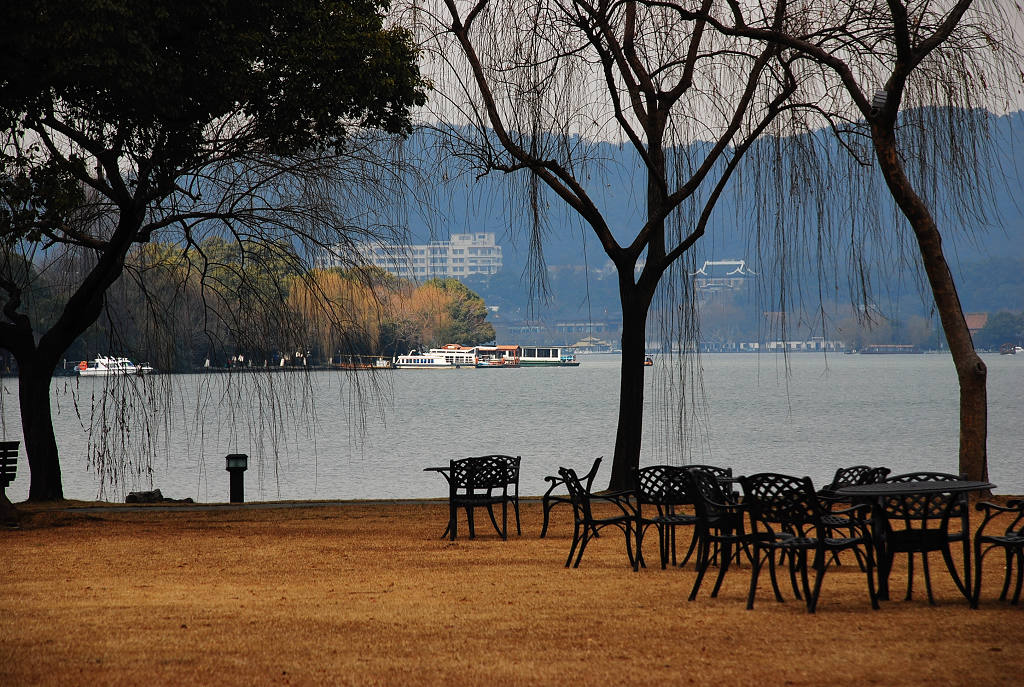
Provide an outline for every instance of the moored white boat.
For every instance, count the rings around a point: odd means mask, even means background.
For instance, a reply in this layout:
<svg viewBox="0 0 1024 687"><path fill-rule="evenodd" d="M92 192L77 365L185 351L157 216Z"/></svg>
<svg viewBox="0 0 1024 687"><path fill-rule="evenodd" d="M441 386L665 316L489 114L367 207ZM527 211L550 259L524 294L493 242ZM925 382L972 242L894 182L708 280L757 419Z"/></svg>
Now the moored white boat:
<svg viewBox="0 0 1024 687"><path fill-rule="evenodd" d="M147 363L137 364L127 358L119 358L104 356L100 356L92 361L81 361L77 367L78 376L109 376L123 374L147 374L153 372L153 368Z"/></svg>
<svg viewBox="0 0 1024 687"><path fill-rule="evenodd" d="M561 347L547 347L523 346L520 358L520 365L525 366L580 366L573 349Z"/></svg>
<svg viewBox="0 0 1024 687"><path fill-rule="evenodd" d="M476 366L477 358L475 349L450 344L440 349L431 349L424 353L412 351L408 354L399 356L395 359L394 367L398 369L450 369L466 367L471 368Z"/></svg>

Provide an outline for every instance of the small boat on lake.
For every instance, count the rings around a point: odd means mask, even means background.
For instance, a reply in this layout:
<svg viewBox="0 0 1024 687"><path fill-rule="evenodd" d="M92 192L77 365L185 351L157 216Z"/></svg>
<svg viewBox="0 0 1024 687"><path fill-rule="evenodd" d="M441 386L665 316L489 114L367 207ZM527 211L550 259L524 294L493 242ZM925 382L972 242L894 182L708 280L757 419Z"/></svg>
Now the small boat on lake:
<svg viewBox="0 0 1024 687"><path fill-rule="evenodd" d="M153 368L147 363L137 364L127 358L117 357L100 356L90 362L82 360L77 367L78 375L83 377L90 376L109 376L125 374L147 374L153 372Z"/></svg>
<svg viewBox="0 0 1024 687"><path fill-rule="evenodd" d="M476 367L490 369L507 369L520 367L520 347L516 345L480 345L475 348L477 358Z"/></svg>
<svg viewBox="0 0 1024 687"><path fill-rule="evenodd" d="M644 366L653 366L654 362L652 357L650 356L645 356L644 362Z"/></svg>

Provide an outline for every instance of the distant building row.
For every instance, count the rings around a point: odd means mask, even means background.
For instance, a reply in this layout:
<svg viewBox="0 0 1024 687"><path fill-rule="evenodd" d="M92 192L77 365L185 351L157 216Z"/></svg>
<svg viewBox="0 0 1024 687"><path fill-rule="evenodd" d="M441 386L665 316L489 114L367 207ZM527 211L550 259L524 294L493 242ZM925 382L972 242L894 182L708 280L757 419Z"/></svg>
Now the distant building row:
<svg viewBox="0 0 1024 687"><path fill-rule="evenodd" d="M491 233L451 234L450 241L432 241L427 244L393 246L395 245L363 244L359 246L360 257L367 263L402 278L423 281L435 278L461 278L473 275L495 275L502 269L502 247L495 242L495 234ZM324 267L341 266L341 261L330 257L324 260Z"/></svg>

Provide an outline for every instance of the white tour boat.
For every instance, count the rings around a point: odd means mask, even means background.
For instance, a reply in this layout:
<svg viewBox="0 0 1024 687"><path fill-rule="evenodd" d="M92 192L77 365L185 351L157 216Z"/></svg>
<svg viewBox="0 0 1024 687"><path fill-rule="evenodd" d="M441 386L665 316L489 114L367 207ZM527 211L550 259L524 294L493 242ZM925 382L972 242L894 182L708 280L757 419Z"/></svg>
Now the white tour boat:
<svg viewBox="0 0 1024 687"><path fill-rule="evenodd" d="M394 368L399 369L437 369L474 368L477 362L476 349L471 347L465 347L453 344L449 344L439 349L432 349L423 353L412 351L407 355L398 356L394 362Z"/></svg>
<svg viewBox="0 0 1024 687"><path fill-rule="evenodd" d="M571 348L553 347L521 346L520 366L579 366L579 362Z"/></svg>
<svg viewBox="0 0 1024 687"><path fill-rule="evenodd" d="M77 369L79 376L108 376L122 374L145 374L153 372L153 368L147 363L137 364L127 358L119 358L100 356L90 362L82 361L78 364Z"/></svg>

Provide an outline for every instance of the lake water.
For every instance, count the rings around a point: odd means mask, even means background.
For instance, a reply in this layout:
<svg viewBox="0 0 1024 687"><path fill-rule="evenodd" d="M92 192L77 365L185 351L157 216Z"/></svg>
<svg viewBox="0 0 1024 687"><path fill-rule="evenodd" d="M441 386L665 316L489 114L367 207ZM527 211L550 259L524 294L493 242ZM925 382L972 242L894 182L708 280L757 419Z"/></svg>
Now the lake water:
<svg viewBox="0 0 1024 687"><path fill-rule="evenodd" d="M526 368L507 370L396 371L381 376L328 372L251 375L156 375L144 381L60 378L53 383L54 417L61 455L65 496L70 499L121 501L128 491L159 488L165 496L207 502L227 502L229 479L224 467L225 453L249 453L251 466L245 476L245 500L360 499L446 497L444 479L421 470L456 458L495 452L522 456L521 493L534 496L545 491L544 477L562 465L587 468L595 456L606 456L598 481L603 488L609 475L617 411L619 357L614 355L586 355L578 368ZM665 389L668 371L661 363L649 368L643 463L709 463L732 467L738 475L770 470L813 477L816 484L828 481L836 467L864 463L889 466L895 473L922 470L957 472L958 392L952 360L946 355L791 355L787 361L774 355L715 354L701 356L703 400L682 441L672 430L676 413ZM1024 356L989 355L989 470L998 493L1024 494ZM21 439L15 379L2 383L3 434L5 439ZM15 503L28 497L29 472L22 457L18 477L6 492ZM130 421L128 433L118 431L117 414ZM104 387L120 401L113 404Z"/></svg>

